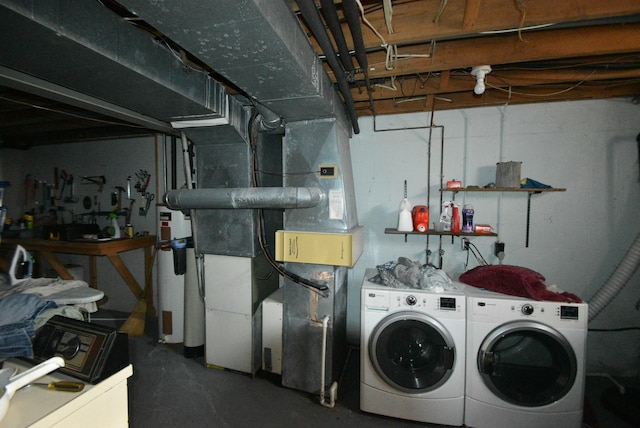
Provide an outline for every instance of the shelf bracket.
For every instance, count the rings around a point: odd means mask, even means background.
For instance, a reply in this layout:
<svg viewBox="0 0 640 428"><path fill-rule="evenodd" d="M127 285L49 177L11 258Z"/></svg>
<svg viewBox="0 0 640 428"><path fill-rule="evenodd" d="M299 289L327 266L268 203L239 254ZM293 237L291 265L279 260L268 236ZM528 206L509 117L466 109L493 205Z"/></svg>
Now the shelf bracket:
<svg viewBox="0 0 640 428"><path fill-rule="evenodd" d="M530 191L528 192L527 203L526 224L526 231L525 248L529 247L530 225L531 200L532 195L535 194L539 194L542 192L538 191Z"/></svg>

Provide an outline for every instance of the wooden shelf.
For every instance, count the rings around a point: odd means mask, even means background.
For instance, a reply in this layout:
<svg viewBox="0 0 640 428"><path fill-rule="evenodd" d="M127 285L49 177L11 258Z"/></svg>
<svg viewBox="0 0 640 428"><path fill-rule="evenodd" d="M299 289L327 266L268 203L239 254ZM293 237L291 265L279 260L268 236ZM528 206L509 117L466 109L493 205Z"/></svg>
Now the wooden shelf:
<svg viewBox="0 0 640 428"><path fill-rule="evenodd" d="M562 192L566 191L566 188L505 188L502 187L498 188L490 188L469 187L465 188L441 188L440 191L449 191L454 193L454 199L456 193L461 192L514 192L527 193L528 195L527 201L526 222L526 234L525 247L529 247L530 211L531 213L531 201L532 195L548 192Z"/></svg>
<svg viewBox="0 0 640 428"><path fill-rule="evenodd" d="M461 192L516 192L531 193L554 192L561 192L566 191L566 188L497 188L493 188L468 187L464 188L441 188L440 191Z"/></svg>
<svg viewBox="0 0 640 428"><path fill-rule="evenodd" d="M460 236L491 236L496 237L499 235L493 232L489 233L478 233L462 232L454 233L449 231L445 231L441 232L433 230L429 230L426 232L419 232L415 231L407 232L399 231L394 228L385 228L385 234L404 235L421 235Z"/></svg>

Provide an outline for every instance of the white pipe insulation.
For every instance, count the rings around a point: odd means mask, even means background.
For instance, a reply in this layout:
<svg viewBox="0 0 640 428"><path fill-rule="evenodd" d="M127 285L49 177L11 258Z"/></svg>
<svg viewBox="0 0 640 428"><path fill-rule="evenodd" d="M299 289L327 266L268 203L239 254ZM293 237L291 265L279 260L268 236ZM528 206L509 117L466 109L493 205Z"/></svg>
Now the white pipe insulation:
<svg viewBox="0 0 640 428"><path fill-rule="evenodd" d="M589 322L593 320L620 292L625 286L637 269L640 263L640 232L636 237L623 259L607 281L593 297L589 300Z"/></svg>

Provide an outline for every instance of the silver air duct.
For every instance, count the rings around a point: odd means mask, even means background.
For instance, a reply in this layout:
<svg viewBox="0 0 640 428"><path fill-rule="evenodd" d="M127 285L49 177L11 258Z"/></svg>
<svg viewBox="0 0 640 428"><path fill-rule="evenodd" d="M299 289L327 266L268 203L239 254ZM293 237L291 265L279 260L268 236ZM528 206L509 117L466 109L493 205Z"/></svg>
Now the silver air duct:
<svg viewBox="0 0 640 428"><path fill-rule="evenodd" d="M308 208L316 206L323 202L325 196L322 190L317 188L294 187L296 188L211 188L187 190L188 189L168 191L163 198L165 203L171 210L194 209L274 209L297 208Z"/></svg>

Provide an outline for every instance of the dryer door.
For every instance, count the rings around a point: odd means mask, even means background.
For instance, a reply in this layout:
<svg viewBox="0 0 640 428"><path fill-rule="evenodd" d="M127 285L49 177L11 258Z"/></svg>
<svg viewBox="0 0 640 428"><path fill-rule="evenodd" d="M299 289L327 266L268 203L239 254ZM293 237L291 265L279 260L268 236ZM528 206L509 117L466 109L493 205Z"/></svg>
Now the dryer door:
<svg viewBox="0 0 640 428"><path fill-rule="evenodd" d="M451 376L456 356L456 352L453 339L447 330L439 321L424 314L409 312L398 312L383 319L374 329L369 340L369 356L377 374L391 386L401 391L409 393L421 393L436 389L445 382Z"/></svg>
<svg viewBox="0 0 640 428"><path fill-rule="evenodd" d="M571 346L564 336L555 329L539 323L527 321L518 321L501 325L495 329L484 339L477 356L478 369L486 385L500 398L512 404L530 407L547 405L562 398L570 391L576 378L577 362L575 354Z"/></svg>

